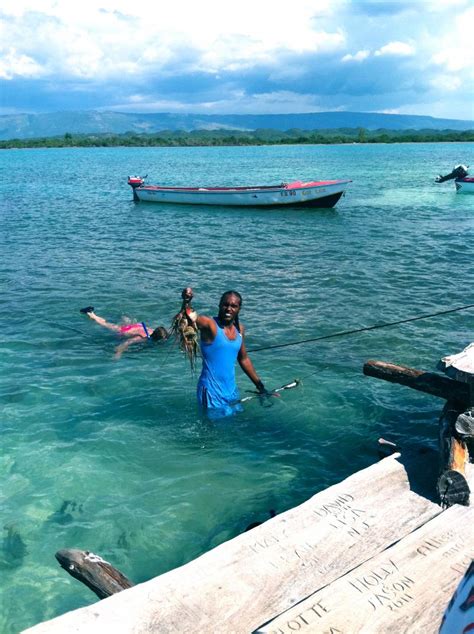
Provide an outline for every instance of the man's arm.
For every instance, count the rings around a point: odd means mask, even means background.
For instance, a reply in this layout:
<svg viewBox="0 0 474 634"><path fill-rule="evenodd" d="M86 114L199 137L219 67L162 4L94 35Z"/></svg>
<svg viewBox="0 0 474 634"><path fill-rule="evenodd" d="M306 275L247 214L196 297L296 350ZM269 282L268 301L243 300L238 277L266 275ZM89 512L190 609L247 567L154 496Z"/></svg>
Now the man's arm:
<svg viewBox="0 0 474 634"><path fill-rule="evenodd" d="M136 336L128 339L117 347L115 353L114 358L118 360L121 356L124 351L126 350L132 345L136 343L143 342L144 338L140 336Z"/></svg>
<svg viewBox="0 0 474 634"><path fill-rule="evenodd" d="M183 289L181 296L183 300L181 310L175 318L182 319L185 315L189 324L198 328L201 335L201 340L205 343L210 343L215 339L217 332L217 328L215 322L212 318L202 315L198 315L196 311L192 308L191 303L194 296L191 286Z"/></svg>
<svg viewBox="0 0 474 634"><path fill-rule="evenodd" d="M250 358L247 353L246 348L244 334L244 328L241 324L242 344L237 358L240 366L244 372L254 384L259 392L263 394L266 392L264 385L257 373Z"/></svg>
<svg viewBox="0 0 474 634"><path fill-rule="evenodd" d="M188 318L191 318L193 323L196 325L200 332L201 340L204 343L212 343L217 335L217 327L215 321L210 317L199 315L193 311L192 315L188 315Z"/></svg>

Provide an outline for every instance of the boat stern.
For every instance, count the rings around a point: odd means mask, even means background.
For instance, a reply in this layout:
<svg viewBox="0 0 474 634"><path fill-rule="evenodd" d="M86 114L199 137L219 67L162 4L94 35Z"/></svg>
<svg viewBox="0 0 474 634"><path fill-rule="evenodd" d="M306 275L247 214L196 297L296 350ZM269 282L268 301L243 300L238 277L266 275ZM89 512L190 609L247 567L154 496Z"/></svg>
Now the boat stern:
<svg viewBox="0 0 474 634"><path fill-rule="evenodd" d="M144 185L145 179L147 177L133 176L128 176L128 185L132 186L134 200L139 202L139 198L136 192L136 189Z"/></svg>

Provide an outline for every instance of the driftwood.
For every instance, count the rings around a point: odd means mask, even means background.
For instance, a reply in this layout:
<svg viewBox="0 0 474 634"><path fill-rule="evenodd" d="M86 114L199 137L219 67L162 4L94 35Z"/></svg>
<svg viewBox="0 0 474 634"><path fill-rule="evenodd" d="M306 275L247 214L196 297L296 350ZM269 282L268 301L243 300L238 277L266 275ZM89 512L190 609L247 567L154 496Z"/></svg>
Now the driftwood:
<svg viewBox="0 0 474 634"><path fill-rule="evenodd" d="M454 402L464 408L468 406L470 398L469 389L469 385L440 375L435 373L420 371L406 366L398 365L381 361L369 360L363 365L363 373L366 375L402 385Z"/></svg>
<svg viewBox="0 0 474 634"><path fill-rule="evenodd" d="M456 430L456 423L461 412L455 404L448 402L445 406L441 415L439 423L440 474L437 485L438 491L442 505L446 507L456 504L469 505L470 491L465 472L466 465L469 461L469 452L465 441Z"/></svg>
<svg viewBox="0 0 474 634"><path fill-rule="evenodd" d="M62 568L68 572L69 574L83 583L88 587L101 599L117 593L134 585L131 581L109 563L104 560L100 557L89 551L84 551L76 549L63 549L57 552L55 556Z"/></svg>

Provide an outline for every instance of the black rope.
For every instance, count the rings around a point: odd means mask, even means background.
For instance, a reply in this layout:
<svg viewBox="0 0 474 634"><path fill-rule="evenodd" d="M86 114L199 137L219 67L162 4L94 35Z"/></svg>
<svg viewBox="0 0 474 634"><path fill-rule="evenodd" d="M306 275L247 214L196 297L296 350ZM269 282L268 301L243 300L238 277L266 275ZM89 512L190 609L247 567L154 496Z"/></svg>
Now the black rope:
<svg viewBox="0 0 474 634"><path fill-rule="evenodd" d="M332 338L354 334L372 330L384 328L406 323L438 316L473 308L474 304L446 310L435 313L405 319L393 322L389 322L357 329L345 331L342 331L318 337L280 344L250 349L247 351L252 353L266 350L282 348L308 343L315 342Z"/></svg>

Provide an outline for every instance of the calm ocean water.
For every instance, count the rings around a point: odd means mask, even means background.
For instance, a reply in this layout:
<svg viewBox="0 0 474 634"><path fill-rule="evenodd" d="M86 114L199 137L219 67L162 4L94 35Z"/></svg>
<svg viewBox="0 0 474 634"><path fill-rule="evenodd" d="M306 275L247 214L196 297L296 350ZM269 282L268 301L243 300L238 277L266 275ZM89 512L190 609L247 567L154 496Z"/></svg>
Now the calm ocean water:
<svg viewBox="0 0 474 634"><path fill-rule="evenodd" d="M2 504L0 632L10 633L95 601L95 595L60 569L53 554L65 546L93 550L138 583L178 566L242 532L248 524L301 503L316 492L377 460L376 441L380 435L396 442L435 447L441 400L362 376L362 364L372 357L433 371L440 356L460 350L473 340L474 310L470 310L327 341L254 353L253 362L269 388L301 377L302 387L285 393L269 409L252 400L240 416L212 424L200 419L195 402L196 378L172 343L133 349L116 362L113 357L117 339L79 313L79 308L92 303L98 313L115 322L127 317L166 326L179 307L181 287L193 285L197 311L214 315L221 292L234 287L245 297L241 317L246 326L248 349L292 342L474 303L472 255L474 196L456 195L453 182L436 186L433 177L457 164L473 162L474 145L424 144L236 148L64 149L5 151L0 152L1 350L2 451L0 457ZM347 195L331 210L264 210L134 204L126 179L130 173L148 174L150 181L169 185L262 184L300 179L352 178ZM241 392L253 387L238 369Z"/></svg>

